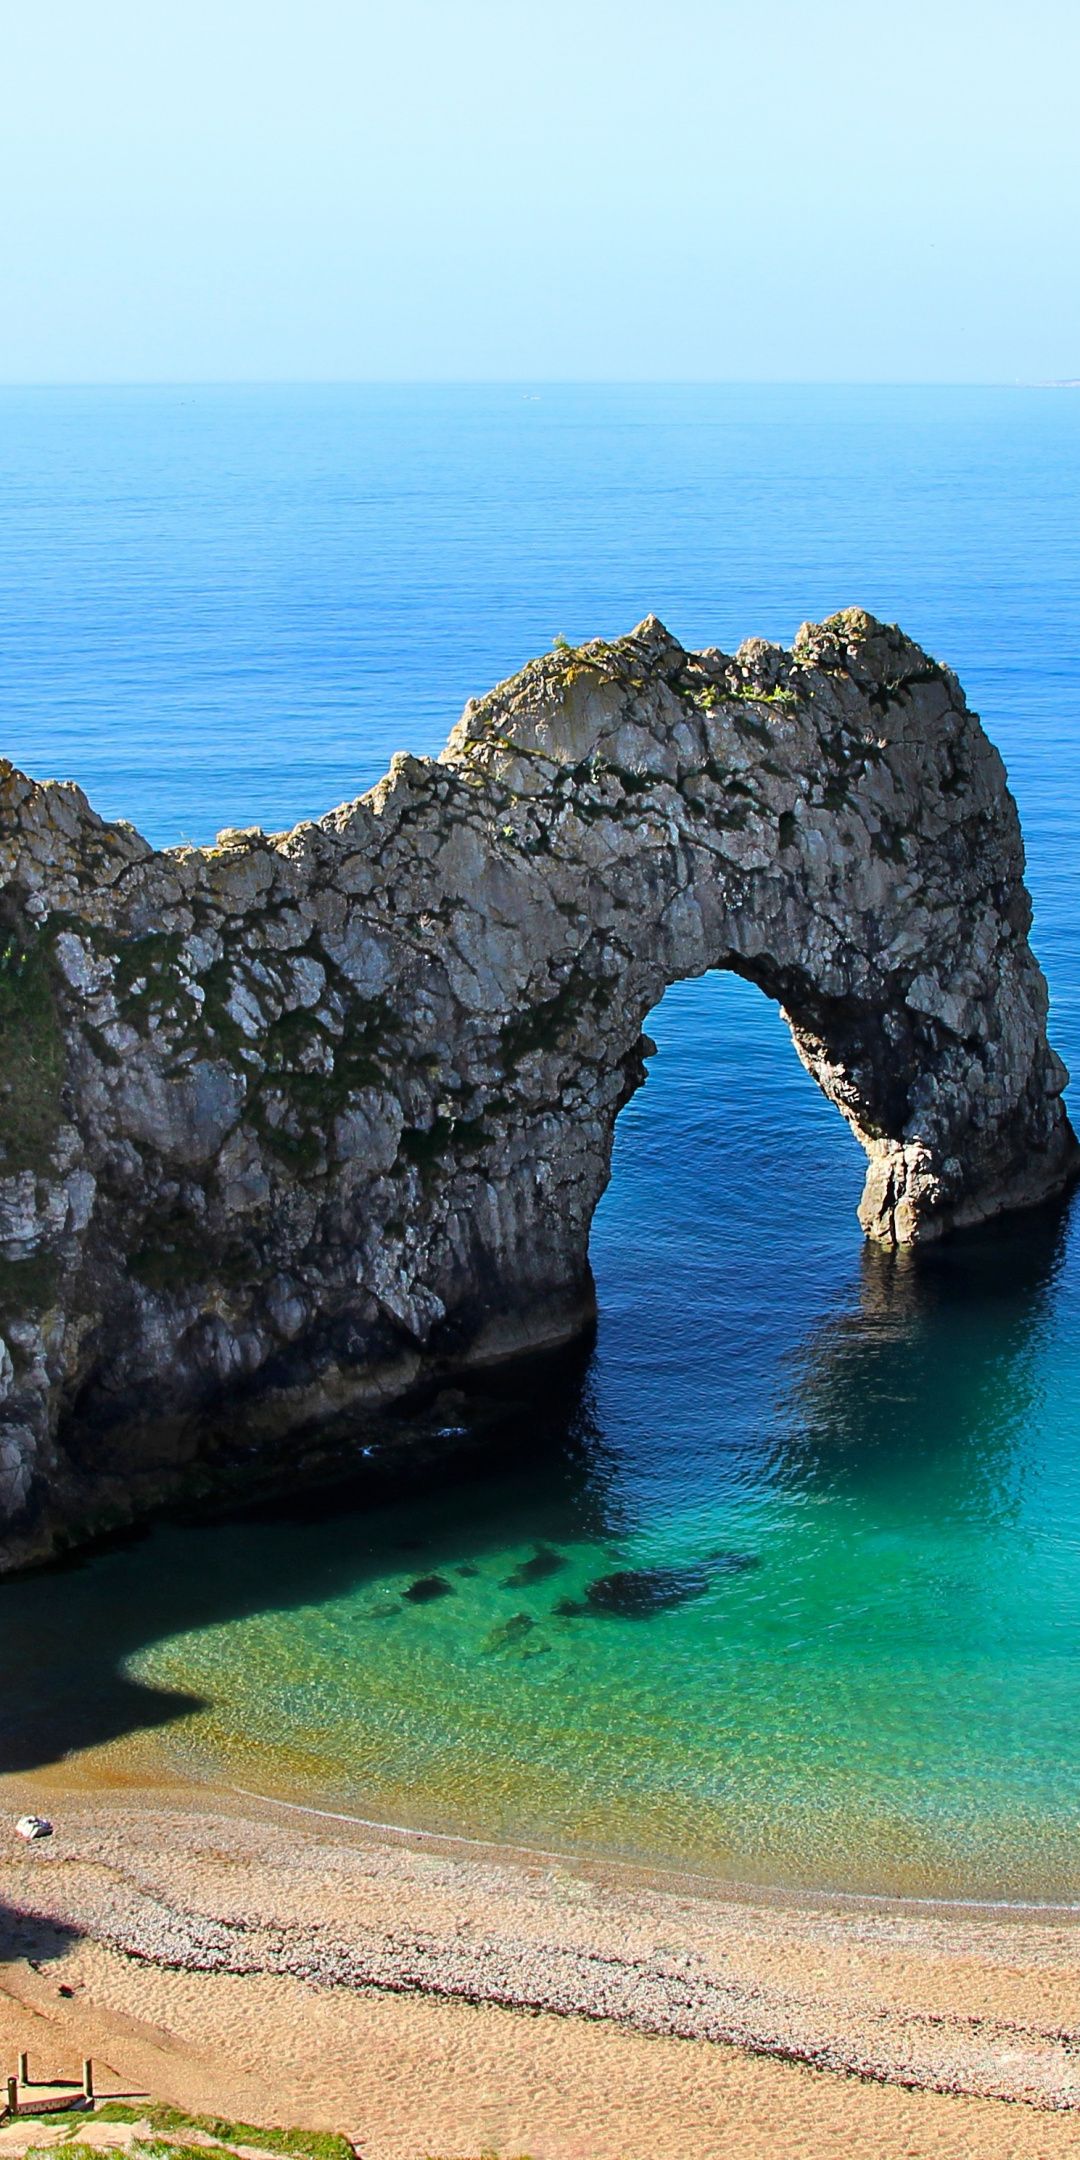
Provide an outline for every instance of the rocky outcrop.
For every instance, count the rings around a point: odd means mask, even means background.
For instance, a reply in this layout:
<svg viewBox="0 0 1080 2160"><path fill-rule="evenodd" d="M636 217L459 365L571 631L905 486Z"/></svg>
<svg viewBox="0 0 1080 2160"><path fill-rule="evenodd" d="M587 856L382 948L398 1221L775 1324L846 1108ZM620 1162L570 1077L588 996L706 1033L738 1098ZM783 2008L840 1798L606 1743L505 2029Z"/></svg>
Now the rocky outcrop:
<svg viewBox="0 0 1080 2160"><path fill-rule="evenodd" d="M78 790L0 768L0 1335L0 1510L9 1562L144 1508L229 1447L289 1447L296 1432L472 1363L568 1338L591 1316L588 1229L607 1179L615 1116L644 1076L643 1018L671 981L715 968L736 970L781 1005L803 1062L852 1127L870 1159L860 1217L872 1238L908 1243L1050 1195L1071 1177L1077 1149L1059 1097L1067 1075L1046 1039L1047 988L1031 951L1020 830L1001 762L952 675L899 633L854 610L800 632L790 652L752 639L735 654L688 653L652 618L623 640L557 650L467 709L438 762L400 755L372 793L286 835L226 830L213 848L153 851L128 824L105 824Z"/></svg>

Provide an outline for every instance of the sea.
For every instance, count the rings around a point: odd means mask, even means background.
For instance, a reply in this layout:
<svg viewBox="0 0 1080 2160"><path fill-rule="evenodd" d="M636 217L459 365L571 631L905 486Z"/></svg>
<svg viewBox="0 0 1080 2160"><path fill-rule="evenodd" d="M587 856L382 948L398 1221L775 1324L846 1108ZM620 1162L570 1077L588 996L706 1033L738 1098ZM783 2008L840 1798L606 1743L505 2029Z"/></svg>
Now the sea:
<svg viewBox="0 0 1080 2160"><path fill-rule="evenodd" d="M749 984L713 974L673 986L647 1023L660 1051L618 1124L612 1178L592 1232L600 1315L595 1342L534 1372L497 1378L498 1448L404 1495L353 1488L219 1521L171 1520L70 1565L0 1585L0 1738L2 1767L52 1774L58 1763L118 1781L155 1770L359 1818L552 1852L675 1866L731 1883L928 1898L1075 1903L1080 1897L1080 1220L1069 1204L1016 1217L912 1255L869 1250L855 1220L863 1163L851 1135L799 1065L778 1011ZM1020 808L1054 1043L1080 1079L1080 390L1056 388L507 384L4 389L0 394L0 752L35 776L75 779L105 816L130 818L157 845L210 840L224 826L288 827L368 788L397 749L436 754L465 702L561 638L614 637L653 612L689 647L791 638L801 622L856 604L902 627L958 673L1005 760Z"/></svg>

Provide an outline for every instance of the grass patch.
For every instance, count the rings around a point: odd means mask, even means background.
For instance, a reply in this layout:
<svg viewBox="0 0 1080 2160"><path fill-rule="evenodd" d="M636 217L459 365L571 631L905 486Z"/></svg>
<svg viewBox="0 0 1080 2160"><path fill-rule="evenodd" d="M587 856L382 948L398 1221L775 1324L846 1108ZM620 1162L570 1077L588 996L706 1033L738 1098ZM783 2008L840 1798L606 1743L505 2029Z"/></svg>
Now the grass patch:
<svg viewBox="0 0 1080 2160"><path fill-rule="evenodd" d="M603 983L580 978L571 980L551 997L523 1010L504 1021L501 1032L501 1048L504 1066L516 1067L523 1058L536 1051L547 1053L556 1050L572 1031L590 1003L598 1013L610 1002L610 992Z"/></svg>
<svg viewBox="0 0 1080 2160"><path fill-rule="evenodd" d="M473 1152L482 1146L487 1136L483 1117L460 1119L439 1115L428 1128L407 1128L402 1135L399 1152L418 1170L425 1181L436 1172L443 1161L449 1156L456 1158L464 1152Z"/></svg>
<svg viewBox="0 0 1080 2160"><path fill-rule="evenodd" d="M206 1280L211 1271L217 1273L205 1236L198 1246L179 1239L155 1245L145 1244L134 1252L128 1260L128 1271L146 1288L158 1294L184 1290Z"/></svg>
<svg viewBox="0 0 1080 2160"><path fill-rule="evenodd" d="M692 682L678 687L678 694L706 712L715 711L718 707L731 704L748 704L790 709L795 708L799 701L797 694L790 689L777 688L772 691L728 683L721 685L711 682L699 685Z"/></svg>
<svg viewBox="0 0 1080 2160"><path fill-rule="evenodd" d="M40 938L26 944L16 933L0 934L0 1136L5 1151L0 1168L5 1174L25 1168L46 1170L60 1117L60 1097L65 1067L64 1042L56 1000L51 952Z"/></svg>
<svg viewBox="0 0 1080 2160"><path fill-rule="evenodd" d="M0 1259L0 1310L9 1313L48 1310L55 1301L59 1277L59 1265L52 1253L38 1253L21 1260Z"/></svg>
<svg viewBox="0 0 1080 2160"><path fill-rule="evenodd" d="M242 1289L253 1283L259 1274L258 1263L244 1247L238 1245L216 1254L211 1252L204 1232L197 1242L180 1236L173 1242L164 1241L159 1245L144 1244L128 1261L129 1271L144 1287L159 1295L184 1292L210 1282L229 1288Z"/></svg>
<svg viewBox="0 0 1080 2160"><path fill-rule="evenodd" d="M218 2152L241 2144L255 2147L270 2154L293 2156L293 2160L355 2160L355 2149L346 2137L336 2133L291 2129L266 2128L222 2118L191 2115L162 2104L133 2105L107 2101L95 2109L93 2120L100 2122L129 2123L146 2120L159 2137L168 2141L166 2148L170 2154L198 2154L198 2160L206 2160L207 2146L184 2146L184 2134L194 2130L215 2141ZM75 2144L64 2141L65 2154L75 2150ZM149 2146L144 2140L143 2150L163 2149Z"/></svg>
<svg viewBox="0 0 1080 2160"><path fill-rule="evenodd" d="M201 977L204 999L199 1018L199 1032L209 1033L224 1054L235 1062L240 1053L251 1047L247 1036L227 1008L238 970L236 964L227 956L215 962Z"/></svg>
<svg viewBox="0 0 1080 2160"><path fill-rule="evenodd" d="M316 1174L325 1161L325 1147L316 1127L305 1125L299 1132L291 1131L283 1124L271 1124L265 1116L261 1101L256 1097L249 1111L250 1120L255 1126L261 1141L284 1166L302 1177Z"/></svg>
<svg viewBox="0 0 1080 2160"><path fill-rule="evenodd" d="M117 997L122 1003L136 995L142 995L166 988L171 976L173 992L178 988L175 979L175 967L184 941L177 932L150 932L121 942L116 948L114 956L114 980ZM146 985L142 992L134 992L137 981Z"/></svg>
<svg viewBox="0 0 1080 2160"><path fill-rule="evenodd" d="M85 2111L64 2110L34 2112L30 2118L34 2123L47 2126L62 2125L68 2127L73 2137L80 2122L85 2119Z"/></svg>

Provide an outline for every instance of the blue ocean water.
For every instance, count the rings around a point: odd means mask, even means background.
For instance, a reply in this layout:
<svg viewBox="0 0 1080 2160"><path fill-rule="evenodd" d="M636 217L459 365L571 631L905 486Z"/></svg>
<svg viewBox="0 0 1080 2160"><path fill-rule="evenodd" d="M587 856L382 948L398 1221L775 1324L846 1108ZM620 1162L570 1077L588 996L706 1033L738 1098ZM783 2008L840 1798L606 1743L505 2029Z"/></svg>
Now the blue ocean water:
<svg viewBox="0 0 1080 2160"><path fill-rule="evenodd" d="M399 1819L526 1841L671 1858L755 1879L1033 1897L1080 1894L1080 1251L1068 1208L890 1261L864 1250L855 1219L862 1158L797 1062L775 1010L748 985L714 976L673 988L649 1024L661 1052L619 1124L613 1178L593 1232L601 1327L589 1364L544 1410L524 1399L505 1465L464 1494L225 1526L160 1529L146 1542L0 1592L0 1635L57 1714L36 1742L8 1729L9 1760L45 1761L77 1700L68 1736L122 1750L144 1728L183 1767ZM1055 1044L1080 1076L1080 949L1074 895L1080 780L1080 394L1048 390L687 386L50 389L0 392L0 619L6 692L1 750L34 774L77 778L103 813L131 817L155 842L209 838L223 825L286 826L370 785L396 748L436 752L466 699L563 636L614 635L655 611L688 646L777 637L850 603L895 620L957 671L1005 757L1022 812ZM715 1551L747 1561L652 1617L566 1613L593 1579L632 1565L697 1568ZM435 1569L453 1594L410 1602L410 1581Z"/></svg>

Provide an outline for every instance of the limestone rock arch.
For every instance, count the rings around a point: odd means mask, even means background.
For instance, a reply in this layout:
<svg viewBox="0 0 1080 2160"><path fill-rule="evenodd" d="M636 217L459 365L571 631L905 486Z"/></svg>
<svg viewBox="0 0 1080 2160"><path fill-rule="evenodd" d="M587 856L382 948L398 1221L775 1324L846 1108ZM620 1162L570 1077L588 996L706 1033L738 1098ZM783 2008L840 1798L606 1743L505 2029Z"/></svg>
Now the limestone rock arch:
<svg viewBox="0 0 1080 2160"><path fill-rule="evenodd" d="M1021 831L1001 762L952 674L892 628L854 610L800 631L790 652L752 639L735 654L686 652L654 618L621 640L557 650L468 707L438 761L399 756L372 793L290 833L224 832L214 848L154 851L129 827L100 821L79 791L0 768L0 1336L0 1513L9 1561L148 1506L226 1452L234 1437L287 1448L294 1433L468 1363L567 1338L590 1316L589 1225L608 1176L615 1116L644 1075L642 1019L672 981L722 967L748 977L781 1005L803 1062L858 1135L869 1159L860 1219L872 1238L906 1244L1051 1195L1073 1176L1077 1149L1060 1097L1067 1075L1046 1038L1047 988L1031 950Z"/></svg>

